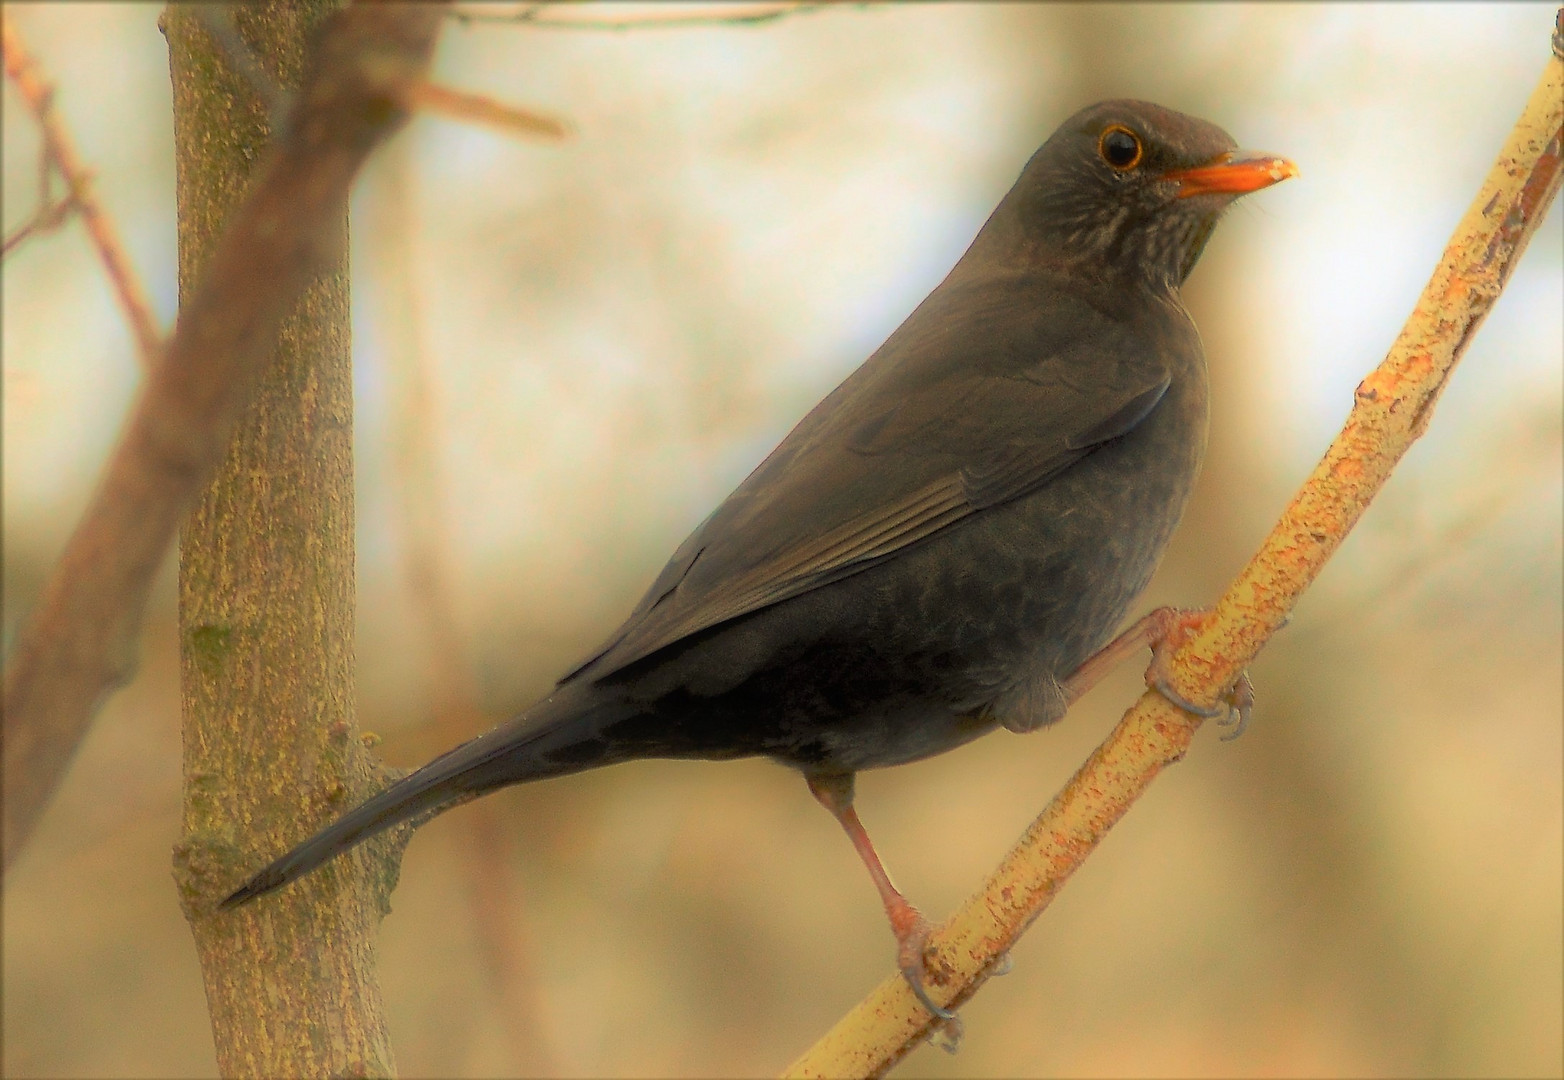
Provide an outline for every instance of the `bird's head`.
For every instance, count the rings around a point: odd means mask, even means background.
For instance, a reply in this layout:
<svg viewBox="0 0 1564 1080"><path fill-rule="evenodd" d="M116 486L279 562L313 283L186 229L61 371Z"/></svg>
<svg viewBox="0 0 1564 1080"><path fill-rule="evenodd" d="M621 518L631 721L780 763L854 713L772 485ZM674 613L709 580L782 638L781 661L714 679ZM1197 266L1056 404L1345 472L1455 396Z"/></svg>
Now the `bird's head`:
<svg viewBox="0 0 1564 1080"><path fill-rule="evenodd" d="M1062 263L1099 278L1144 277L1155 283L1178 286L1192 269L1221 213L1237 198L1298 174L1295 166L1283 157L1237 150L1233 138L1214 124L1145 102L1115 99L1085 108L1064 122L1031 159L1002 208L1007 236L1031 257Z"/></svg>

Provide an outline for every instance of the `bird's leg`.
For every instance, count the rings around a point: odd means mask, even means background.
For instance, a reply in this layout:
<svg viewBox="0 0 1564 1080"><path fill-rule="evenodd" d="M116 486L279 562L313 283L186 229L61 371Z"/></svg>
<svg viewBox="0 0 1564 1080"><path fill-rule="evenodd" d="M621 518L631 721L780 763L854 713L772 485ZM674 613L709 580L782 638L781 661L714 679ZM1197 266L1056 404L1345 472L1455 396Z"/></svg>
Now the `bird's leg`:
<svg viewBox="0 0 1564 1080"><path fill-rule="evenodd" d="M1223 739L1232 739L1241 735L1248 723L1254 700L1253 687L1245 671L1224 696L1222 705L1209 709L1197 706L1173 690L1167 676L1168 658L1174 650L1197 631L1209 617L1209 611L1161 607L1149 613L1089 658L1061 683L1067 702L1073 703L1138 648L1150 646L1152 659L1145 676L1146 683L1180 708L1206 718L1221 717L1219 724L1234 727Z"/></svg>
<svg viewBox="0 0 1564 1080"><path fill-rule="evenodd" d="M813 774L806 777L810 791L821 805L831 812L847 835L867 869L880 895L889 922L898 944L898 965L911 990L929 1012L942 1020L952 1020L955 1014L933 1003L923 985L925 967L924 952L930 924L893 884L853 806L854 792L854 774L842 774Z"/></svg>

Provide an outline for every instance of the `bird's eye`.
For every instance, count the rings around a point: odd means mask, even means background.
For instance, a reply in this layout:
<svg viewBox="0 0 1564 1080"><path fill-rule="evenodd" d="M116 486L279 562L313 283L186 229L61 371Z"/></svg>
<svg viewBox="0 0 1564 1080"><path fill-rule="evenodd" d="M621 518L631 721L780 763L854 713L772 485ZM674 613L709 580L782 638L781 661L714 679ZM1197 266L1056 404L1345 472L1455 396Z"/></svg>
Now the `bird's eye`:
<svg viewBox="0 0 1564 1080"><path fill-rule="evenodd" d="M1113 168L1120 171L1126 171L1135 167L1140 161L1143 155L1143 146L1140 138L1133 132L1123 126L1113 125L1105 130L1099 140L1099 154Z"/></svg>

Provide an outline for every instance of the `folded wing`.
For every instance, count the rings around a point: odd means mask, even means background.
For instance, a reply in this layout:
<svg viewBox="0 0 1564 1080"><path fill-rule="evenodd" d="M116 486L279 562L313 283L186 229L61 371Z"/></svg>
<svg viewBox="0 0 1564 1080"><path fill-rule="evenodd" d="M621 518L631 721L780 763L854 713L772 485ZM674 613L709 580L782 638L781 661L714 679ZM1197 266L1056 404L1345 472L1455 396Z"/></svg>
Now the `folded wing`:
<svg viewBox="0 0 1564 1080"><path fill-rule="evenodd" d="M863 571L976 512L1031 492L1099 446L1130 431L1154 411L1169 385L1168 368L1152 349L1089 308L1051 293L1038 297L1036 285L997 279L965 286L950 282L934 293L873 357L813 410L723 504L682 544L630 617L602 648L562 679L602 678L693 634ZM1017 306L1055 313L1050 325L1016 316ZM968 341L985 342L981 356L966 347Z"/></svg>

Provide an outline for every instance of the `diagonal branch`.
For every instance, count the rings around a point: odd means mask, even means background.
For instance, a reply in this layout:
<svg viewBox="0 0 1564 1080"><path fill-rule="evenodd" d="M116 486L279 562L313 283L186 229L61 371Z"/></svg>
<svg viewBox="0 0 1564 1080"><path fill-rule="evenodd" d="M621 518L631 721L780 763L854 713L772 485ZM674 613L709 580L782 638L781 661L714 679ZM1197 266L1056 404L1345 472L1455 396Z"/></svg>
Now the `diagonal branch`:
<svg viewBox="0 0 1564 1080"><path fill-rule="evenodd" d="M1384 484L1396 462L1425 429L1448 377L1498 296L1564 179L1564 16L1561 10L1553 58L1388 356L1360 385L1346 425L1262 546L1214 608L1205 626L1172 655L1171 687L1196 705L1213 705L1263 647ZM1149 690L1028 829L987 882L930 939L929 981L936 1002L952 1007L967 1001L997 968L1013 944L1163 768L1181 759L1201 721ZM880 1076L889 1070L928 1034L934 1023L898 974L886 980L786 1070L787 1077Z"/></svg>
<svg viewBox="0 0 1564 1080"><path fill-rule="evenodd" d="M321 40L291 120L209 259L202 281L185 299L175 332L147 381L93 496L8 659L4 688L4 859L7 866L24 845L104 697L130 676L146 593L186 510L212 474L273 353L279 325L342 242L340 225L353 182L369 153L401 127L406 118L405 88L425 75L442 17L437 7L361 3L338 18Z"/></svg>

